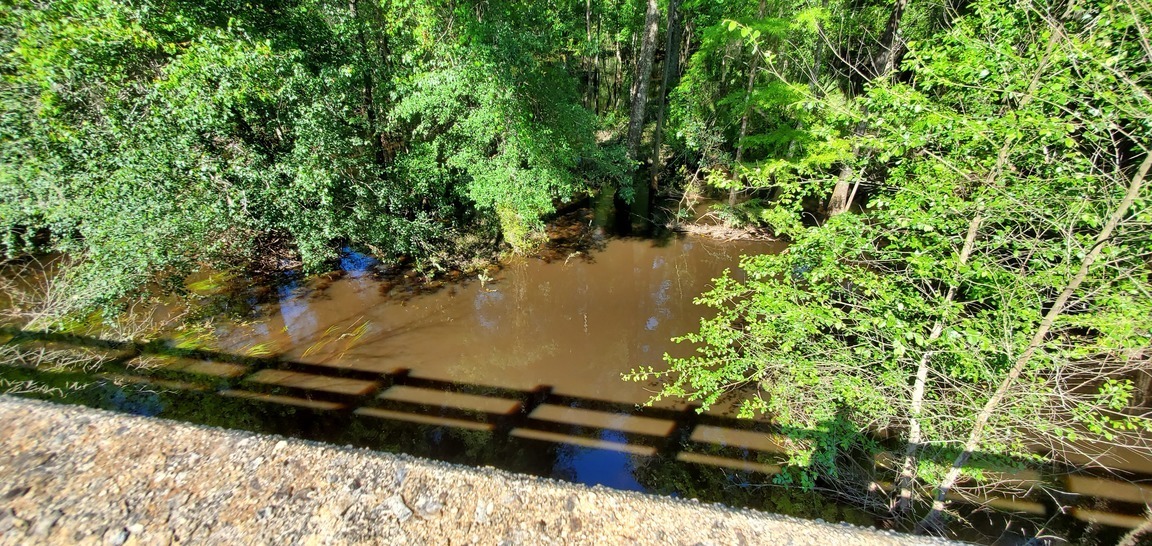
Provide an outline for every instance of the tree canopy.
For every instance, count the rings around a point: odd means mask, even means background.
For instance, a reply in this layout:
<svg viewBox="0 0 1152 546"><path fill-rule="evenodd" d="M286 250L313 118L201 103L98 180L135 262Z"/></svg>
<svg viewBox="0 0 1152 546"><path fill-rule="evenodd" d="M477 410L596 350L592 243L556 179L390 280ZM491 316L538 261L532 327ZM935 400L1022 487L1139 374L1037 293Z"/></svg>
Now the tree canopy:
<svg viewBox="0 0 1152 546"><path fill-rule="evenodd" d="M556 51L564 44L555 12L535 3L375 2L271 1L256 7L240 2L18 2L3 14L0 50L4 66L0 94L5 105L0 134L0 215L10 256L34 244L86 257L78 285L85 303L115 301L158 275L175 279L201 266L244 256L259 237L286 236L308 269L318 268L344 244L360 245L385 256L404 254L423 259L441 252L468 253L468 238L486 240L501 234L515 248L528 247L553 206L624 172L618 152L595 143L596 118L580 105L575 80Z"/></svg>
<svg viewBox="0 0 1152 546"><path fill-rule="evenodd" d="M667 377L662 396L685 396L711 405L729 391L745 393L744 413L768 413L793 432L792 464L799 472L779 477L812 486L817 476L846 481L863 490L876 477L861 472L850 453L879 453L878 432L894 432L906 447L896 467L901 504L938 495L923 525L937 526L945 494L986 467L1046 457L1067 462L1087 438L1147 453L1152 421L1139 407L1134 381L1147 372L1152 341L1148 172L1152 103L1146 89L1151 52L1142 41L1152 14L1141 6L1116 3L1058 6L1042 3L981 1L929 39L908 42L899 78L871 79L857 98L859 122L869 128L854 135L858 165L866 165L875 188L863 213L833 216L819 226L794 228L792 245L780 255L748 256L743 263L746 280L728 274L697 301L718 312L680 340L697 345L697 356L668 359L669 369L635 370L633 378ZM792 104L812 100L833 111L843 107L843 99L816 99L811 92L798 92ZM750 42L757 42L757 26L731 21ZM776 86L787 83L779 73L768 73Z"/></svg>

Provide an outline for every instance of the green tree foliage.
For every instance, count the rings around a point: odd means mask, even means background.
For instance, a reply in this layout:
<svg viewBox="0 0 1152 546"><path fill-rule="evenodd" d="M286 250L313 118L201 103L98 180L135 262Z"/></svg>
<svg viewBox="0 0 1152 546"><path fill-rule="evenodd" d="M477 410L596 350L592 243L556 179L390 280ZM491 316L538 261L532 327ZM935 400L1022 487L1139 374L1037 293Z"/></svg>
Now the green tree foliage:
<svg viewBox="0 0 1152 546"><path fill-rule="evenodd" d="M1141 4L1106 0L1059 10L1044 3L985 0L931 41L911 42L904 66L912 74L905 83L875 82L867 91L868 145L886 167L886 176L865 214L833 216L826 224L800 231L786 253L744 258L745 280L727 274L697 301L718 312L681 341L697 346L697 356L668 359L668 370L636 370L633 378L665 377L663 396L685 396L710 404L733 390L747 396L742 412L771 414L797 438L791 460L799 471L782 479L826 477L867 484L875 477L855 474L849 454L876 453L875 432L884 431L910 444L907 463L925 498L955 462L975 481L986 466L1039 458L1037 448L1059 461L1089 438L1146 451L1142 433L1152 430L1152 422L1135 408L1133 377L1148 370L1152 331L1152 283L1148 277L1150 192L1143 184L1152 137L1152 101L1146 91L1152 53L1145 38L1152 16Z"/></svg>
<svg viewBox="0 0 1152 546"><path fill-rule="evenodd" d="M190 272L209 266L242 264L273 241L286 241L309 270L319 269L348 244L388 257L411 255L424 270L501 241L520 252L542 241L543 220L558 203L605 184L625 197L660 194L634 191L624 175L634 168L620 144L637 72L651 72L679 85L669 92L656 84L631 119L662 118L673 161L733 197L732 219L769 225L793 244L781 255L746 257L743 278L728 273L698 300L717 312L683 340L699 353L631 376L666 380L663 394L714 403L733 390L746 395L744 414L771 414L791 437L793 471L779 478L812 487L819 476L862 486L878 478L866 462L881 449L897 451L890 469L899 511L980 478L985 466L1063 457L1086 437L1140 449L1150 422L1133 407L1137 374L1148 374L1152 305L1149 189L1144 182L1152 138L1152 12L1145 0L915 2L899 1L682 0L671 30L654 40L644 15L671 7L627 0L570 0L548 3L513 0L210 0L10 0L0 12L0 227L7 255L51 251L69 254L68 297L53 294L53 310L66 315L120 302L150 286L179 289ZM865 210L801 223L801 212L852 201L847 184L866 187ZM635 126L632 140L641 161L648 128Z"/></svg>
<svg viewBox="0 0 1152 546"><path fill-rule="evenodd" d="M557 199L568 199L589 188L589 181L619 174L619 153L595 145L593 114L580 106L575 81L556 54L563 41L554 13L537 4L517 2L408 2L289 0L253 5L225 0L217 2L83 0L78 2L16 2L0 16L0 98L4 105L0 128L0 223L9 255L23 251L38 232L51 236L47 248L85 257L84 266L76 271L77 305L115 301L158 276L172 284L199 266L246 257L262 234L286 234L310 270L321 266L343 244L363 245L383 255L406 254L421 258L445 249L455 253L468 237L489 240L502 232L515 247L528 246Z"/></svg>
<svg viewBox="0 0 1152 546"><path fill-rule="evenodd" d="M947 6L914 2L791 2L746 1L723 5L701 18L700 44L691 58L685 76L674 96L671 129L675 134L674 142L695 159L709 186L731 192L730 209L724 211L730 224L765 224L786 237L801 227L800 214L805 210L819 210L837 182L845 183L845 175L873 166L868 148L861 148L857 133L864 129L865 105L859 100L865 83L875 77L880 55L891 46L897 59L903 54L903 39L926 37L939 31ZM891 42L883 43L887 26L898 30ZM742 203L735 200L738 192L748 197Z"/></svg>

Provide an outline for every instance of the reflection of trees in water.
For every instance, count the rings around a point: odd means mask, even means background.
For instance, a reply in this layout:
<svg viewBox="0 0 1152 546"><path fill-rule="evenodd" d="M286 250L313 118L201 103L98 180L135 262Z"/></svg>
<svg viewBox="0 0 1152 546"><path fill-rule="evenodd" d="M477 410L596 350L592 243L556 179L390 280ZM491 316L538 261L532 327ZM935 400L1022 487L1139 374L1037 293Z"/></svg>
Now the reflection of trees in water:
<svg viewBox="0 0 1152 546"><path fill-rule="evenodd" d="M1052 531L1063 537L1067 537L1067 543L1086 546L1107 546L1146 545L1152 543L1148 537L1138 537L1132 542L1121 542L1129 530L1104 525L1097 523L1090 523L1064 518L1059 518L1049 523L1053 524ZM1106 513L1115 511L1114 503L1104 499L1094 498L1083 504L1085 508Z"/></svg>
<svg viewBox="0 0 1152 546"><path fill-rule="evenodd" d="M632 456L634 463L633 476L652 493L698 499L704 502L719 502L732 506L744 506L781 514L812 519L821 518L827 521L842 521L864 526L873 525L877 521L867 514L814 491L804 491L797 487L780 486L772 483L772 477L761 474L742 472L713 466L682 463L660 458ZM718 449L703 449L702 453L713 454L720 453ZM762 461L752 455L751 460L768 463L767 457Z"/></svg>
<svg viewBox="0 0 1152 546"><path fill-rule="evenodd" d="M27 397L56 402L80 405L123 413L160 417L210 426L259 432L285 433L268 424L292 418L298 408L277 404L260 404L258 408L251 401L220 396L214 393L172 390L153 385L121 382L111 379L96 379L84 372L45 373L37 370L6 367L0 370L0 377L12 381L33 381L49 388L25 394Z"/></svg>
<svg viewBox="0 0 1152 546"><path fill-rule="evenodd" d="M565 478L554 474L560 444L530 441L511 441L492 432L420 425L372 418L358 418L341 428L338 434L329 441L339 444L349 444L385 451L396 452L450 462L477 466L494 465L506 470L542 476Z"/></svg>
<svg viewBox="0 0 1152 546"><path fill-rule="evenodd" d="M387 451L393 451L463 463L482 461L494 451L495 447L491 432L460 429L448 427L437 427L422 426L374 418L357 418L349 421L348 425L338 432L335 442L370 447Z"/></svg>
<svg viewBox="0 0 1152 546"><path fill-rule="evenodd" d="M52 388L43 392L27 393L28 397L126 413L160 417L215 427L302 438L340 445L350 445L383 451L403 453L456 463L476 465L496 465L512 471L563 478L555 473L558 444L530 441L512 441L491 432L421 425L357 415L345 412L322 411L288 405L223 396L211 391L178 391L145 384L121 384L108 380L97 380L83 373L44 373L29 369L7 368L0 371L0 378L10 381L34 380Z"/></svg>
<svg viewBox="0 0 1152 546"><path fill-rule="evenodd" d="M492 383L503 378L505 383L513 383L514 374L530 368L533 364L555 356L559 346L541 331L541 314L552 304L547 287L534 286L525 259L520 258L504 268L498 281L477 290L472 307L472 316L479 328L473 330L475 337L463 344L467 352L459 355L458 359L446 368L453 377L482 378L482 383ZM464 329L464 335L469 335L469 330Z"/></svg>
<svg viewBox="0 0 1152 546"><path fill-rule="evenodd" d="M473 465L495 465L508 470L584 483L600 483L616 487L747 506L795 516L865 524L874 523L865 513L838 503L835 497L773 484L770 476L733 471L707 465L684 463L666 458L629 455L610 451L509 437L503 433L421 425L357 415L342 411L320 411L268 402L226 397L212 391L173 391L153 385L121 384L78 372L49 373L32 369L0 369L0 378L11 381L32 379L58 389L37 393L34 397L136 414L151 415L214 426L305 438L340 445L351 445ZM1065 527L1053 530L1082 544L1113 544L1120 534L1119 530L1067 520L1049 523ZM965 512L971 540L990 540L979 533L1003 530L1011 516L995 512ZM691 450L700 454L733 457L732 448L695 446ZM1109 501L1091 500L1080 506L1102 512L1115 511ZM748 462L779 463L769 456L741 450ZM604 429L600 440L622 441L614 430ZM1014 520L1017 529L1027 522Z"/></svg>
<svg viewBox="0 0 1152 546"><path fill-rule="evenodd" d="M536 385L523 385L515 379L522 377L521 373L531 368L533 363L544 361L556 354L558 347L555 342L530 344L527 340L518 339L510 346L487 346L480 342L471 345L477 352L463 355L454 363L447 367L449 375L455 379L468 378L484 384L498 384L504 386L530 388Z"/></svg>

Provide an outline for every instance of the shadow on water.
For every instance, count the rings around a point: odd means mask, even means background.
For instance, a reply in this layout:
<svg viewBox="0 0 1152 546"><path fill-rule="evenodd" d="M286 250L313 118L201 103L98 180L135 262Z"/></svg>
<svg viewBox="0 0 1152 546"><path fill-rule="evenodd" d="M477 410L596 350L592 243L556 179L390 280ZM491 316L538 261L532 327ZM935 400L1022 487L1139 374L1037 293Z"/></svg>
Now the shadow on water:
<svg viewBox="0 0 1152 546"><path fill-rule="evenodd" d="M288 360L277 356L256 357L217 351L178 348L163 340L144 343L122 342L85 336L0 328L8 346L80 348L102 354L106 361L93 372L7 367L0 376L12 381L33 379L45 385L69 387L38 397L119 411L429 457L463 464L486 465L558 479L756 507L798 516L867 524L885 523L820 495L791 488L768 486L771 476L781 472L785 459L781 446L790 438L809 437L811 432L782 428L765 421L744 420L697 412L695 407L671 408L650 407L558 393L552 386L520 389L414 377L407 368L381 373ZM1126 527L1139 522L1137 503L1147 490L1100 475L1080 474L1064 477L1066 486L1095 494L1091 497L1071 492L1066 499L1032 497L984 499L991 506L1041 517L1069 510L1075 519ZM1102 533L1073 524L1065 536L1097 539ZM1039 481L1046 477L1021 472L995 478Z"/></svg>
<svg viewBox="0 0 1152 546"><path fill-rule="evenodd" d="M108 358L95 372L6 367L0 375L12 381L32 379L49 386L70 386L38 397L141 415L166 417L198 423L406 453L473 465L493 465L514 471L614 488L694 496L703 500L764 507L763 490L740 497L746 483L761 483L779 470L781 460L774 443L762 441L776 432L769 423L698 414L693 407L673 410L558 394L548 385L528 390L419 378L404 369L378 373L285 360L277 357L256 357L213 351L176 348L164 340L145 343L121 342L83 336L0 328L10 345L89 349ZM795 505L794 515L872 523L866 515L821 499L817 494L776 488L773 507ZM718 428L747 435L730 445L716 442Z"/></svg>
<svg viewBox="0 0 1152 546"><path fill-rule="evenodd" d="M261 320L247 325L221 325L221 351L186 349L167 339L141 343L0 328L0 342L9 336L8 347L53 347L102 353L106 362L92 372L0 367L0 380L34 380L60 389L39 397L132 413L410 454L464 464L485 465L577 482L701 499L832 521L891 525L831 496L771 484L774 476L786 471L783 445L812 431L783 430L765 421L737 420L718 410L701 414L683 404L644 408L650 386L620 381L620 374L635 366L660 366L662 354L679 350L668 339L697 327L701 312L690 303L724 269L737 269L739 253L779 251L779 244L716 244L660 230L661 222L636 222L655 209L621 202L612 191L592 198L592 207L569 211L548 226L549 245L536 257L507 263L475 280L441 271L431 280L405 263L385 264L345 247L337 271L310 278L289 271L273 282L240 290L234 309L249 305ZM1083 543L1101 536L1080 521L1131 527L1152 489L1121 483L1107 475L1043 476L1033 473L996 475L1025 484L1042 480L1069 493L1051 496L1030 492L1014 498L976 499L1041 522L1068 510L1061 533ZM986 532L999 534L1013 518L1001 512L970 512L969 525L984 517ZM961 537L988 543L997 537L964 527ZM862 466L883 466L889 462L861 457Z"/></svg>

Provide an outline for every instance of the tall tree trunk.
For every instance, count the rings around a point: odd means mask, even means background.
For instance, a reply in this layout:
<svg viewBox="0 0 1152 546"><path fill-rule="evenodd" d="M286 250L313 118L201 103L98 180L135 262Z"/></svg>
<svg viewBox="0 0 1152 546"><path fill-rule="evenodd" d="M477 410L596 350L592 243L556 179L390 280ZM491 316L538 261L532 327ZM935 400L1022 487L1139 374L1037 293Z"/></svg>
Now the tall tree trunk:
<svg viewBox="0 0 1152 546"><path fill-rule="evenodd" d="M594 101L593 108L595 113L599 115L601 112L601 54L601 33L603 14L598 14L596 26L596 47L594 57L594 68L593 91Z"/></svg>
<svg viewBox="0 0 1152 546"><path fill-rule="evenodd" d="M731 52L741 43L737 42L731 41L726 44L724 51L721 56L721 74L719 82L721 94L722 97L727 87L728 78L727 76L732 64L732 57L735 55Z"/></svg>
<svg viewBox="0 0 1152 546"><path fill-rule="evenodd" d="M887 78L895 69L898 50L899 45L897 41L902 17L907 8L908 0L897 0L892 9L884 34L881 39L879 50L873 61L873 80ZM855 181L855 188L851 185L856 174L852 166L845 164L841 169L835 186L826 208L828 216L833 216L844 212L848 210L858 188L859 180ZM858 137L867 131L867 124L861 121L856 128L853 134ZM853 150L853 155L860 153L858 148Z"/></svg>
<svg viewBox="0 0 1152 546"><path fill-rule="evenodd" d="M631 110L629 121L626 148L628 156L631 160L636 161L644 123L656 41L658 33L659 11L657 0L647 0L647 7L644 31L636 71L631 100Z"/></svg>
<svg viewBox="0 0 1152 546"><path fill-rule="evenodd" d="M692 21L687 21L684 26L684 44L681 48L681 55L678 63L682 66L687 64L690 55L692 51L692 38L694 31Z"/></svg>
<svg viewBox="0 0 1152 546"><path fill-rule="evenodd" d="M656 191L663 164L661 153L663 124L669 95L679 72L680 40L679 6L680 0L669 0L667 20L665 54L663 76L659 95L660 101L656 121L652 157L651 180L650 184L652 189Z"/></svg>
<svg viewBox="0 0 1152 546"><path fill-rule="evenodd" d="M907 6L908 0L897 0L894 4L880 43L880 49L873 60L873 73L875 78L886 78L894 71L896 60L902 46L899 34L901 18Z"/></svg>
<svg viewBox="0 0 1152 546"><path fill-rule="evenodd" d="M1097 236L1092 247L1082 260L1079 268L1063 289L1041 321L1030 342L1014 363L1012 367L976 417L962 450L956 458L948 472L938 485L931 510L916 526L916 533L939 530L944 512L946 496L955 485L969 458L979 448L985 429L994 413L998 410L1008 392L1045 341L1054 323L1065 310L1070 299L1087 276L1091 267L1110 240L1114 231L1138 197L1152 162L1152 154L1148 154L1130 181L1125 195Z"/></svg>
<svg viewBox="0 0 1152 546"><path fill-rule="evenodd" d="M838 178L826 207L828 216L833 216L847 211L850 205L849 200L849 194L851 187L851 179L854 174L854 170L852 166L845 164L841 168Z"/></svg>
<svg viewBox="0 0 1152 546"><path fill-rule="evenodd" d="M615 79L611 101L611 109L615 111L619 109L620 105L620 98L622 93L623 77L623 69L624 63L621 49L618 43L615 52L615 58L616 62L615 69Z"/></svg>
<svg viewBox="0 0 1152 546"><path fill-rule="evenodd" d="M753 43L752 56L745 92L743 108L735 158L733 187L730 191L728 201L729 206L735 206L739 189L740 176L739 171L745 149L744 143L747 133L751 107L751 98L757 73L760 55L758 45ZM766 6L765 0L761 0L758 9L758 19L763 19L765 14Z"/></svg>
<svg viewBox="0 0 1152 546"><path fill-rule="evenodd" d="M916 373L910 405L909 434L902 467L896 485L899 495L894 508L894 513L901 514L905 513L911 508L912 490L916 476L917 454L922 442L921 415L929 370L933 351L927 349L921 357ZM940 307L945 313L955 298L958 288L957 274L966 264L971 254L982 218L977 214L970 222L958 259L955 271L944 300ZM931 330L926 345L930 345L940 337L945 326L943 318L936 321Z"/></svg>
<svg viewBox="0 0 1152 546"><path fill-rule="evenodd" d="M364 33L364 25L361 20L362 14L358 4L358 0L349 0L349 11L356 30L357 41L360 47L361 66L360 68L363 72L362 83L365 112L368 124L368 140L373 143L372 147L376 164L381 167L387 162L387 156L379 131L377 119L377 108L375 100L375 88L372 67L376 65L369 57L369 45Z"/></svg>
<svg viewBox="0 0 1152 546"><path fill-rule="evenodd" d="M823 66L823 52L826 39L822 21L817 19L816 27L817 31L817 36L813 53L813 62L808 74L809 78L809 90L815 98L819 99L825 96L819 83L821 70ZM782 195L784 190L783 186L775 186L770 197L770 202L778 202ZM789 159L795 157L798 140L794 139L788 144L787 155ZM797 121L796 131L802 130L805 125L803 121ZM822 8L827 9L829 0L824 0L821 4Z"/></svg>
<svg viewBox="0 0 1152 546"><path fill-rule="evenodd" d="M826 37L822 21L818 17L816 25L817 34L815 48L813 55L813 65L809 77L809 87L814 96L818 98L823 98L823 93L819 84L821 68L823 67L824 47ZM828 0L822 0L821 7L827 11L828 5Z"/></svg>
<svg viewBox="0 0 1152 546"><path fill-rule="evenodd" d="M586 51L583 60L585 77L584 100L585 107L590 109L594 108L595 95L593 94L596 66L591 55ZM585 22L586 24L586 47L591 47L593 43L592 18L592 7L591 0L586 0Z"/></svg>

